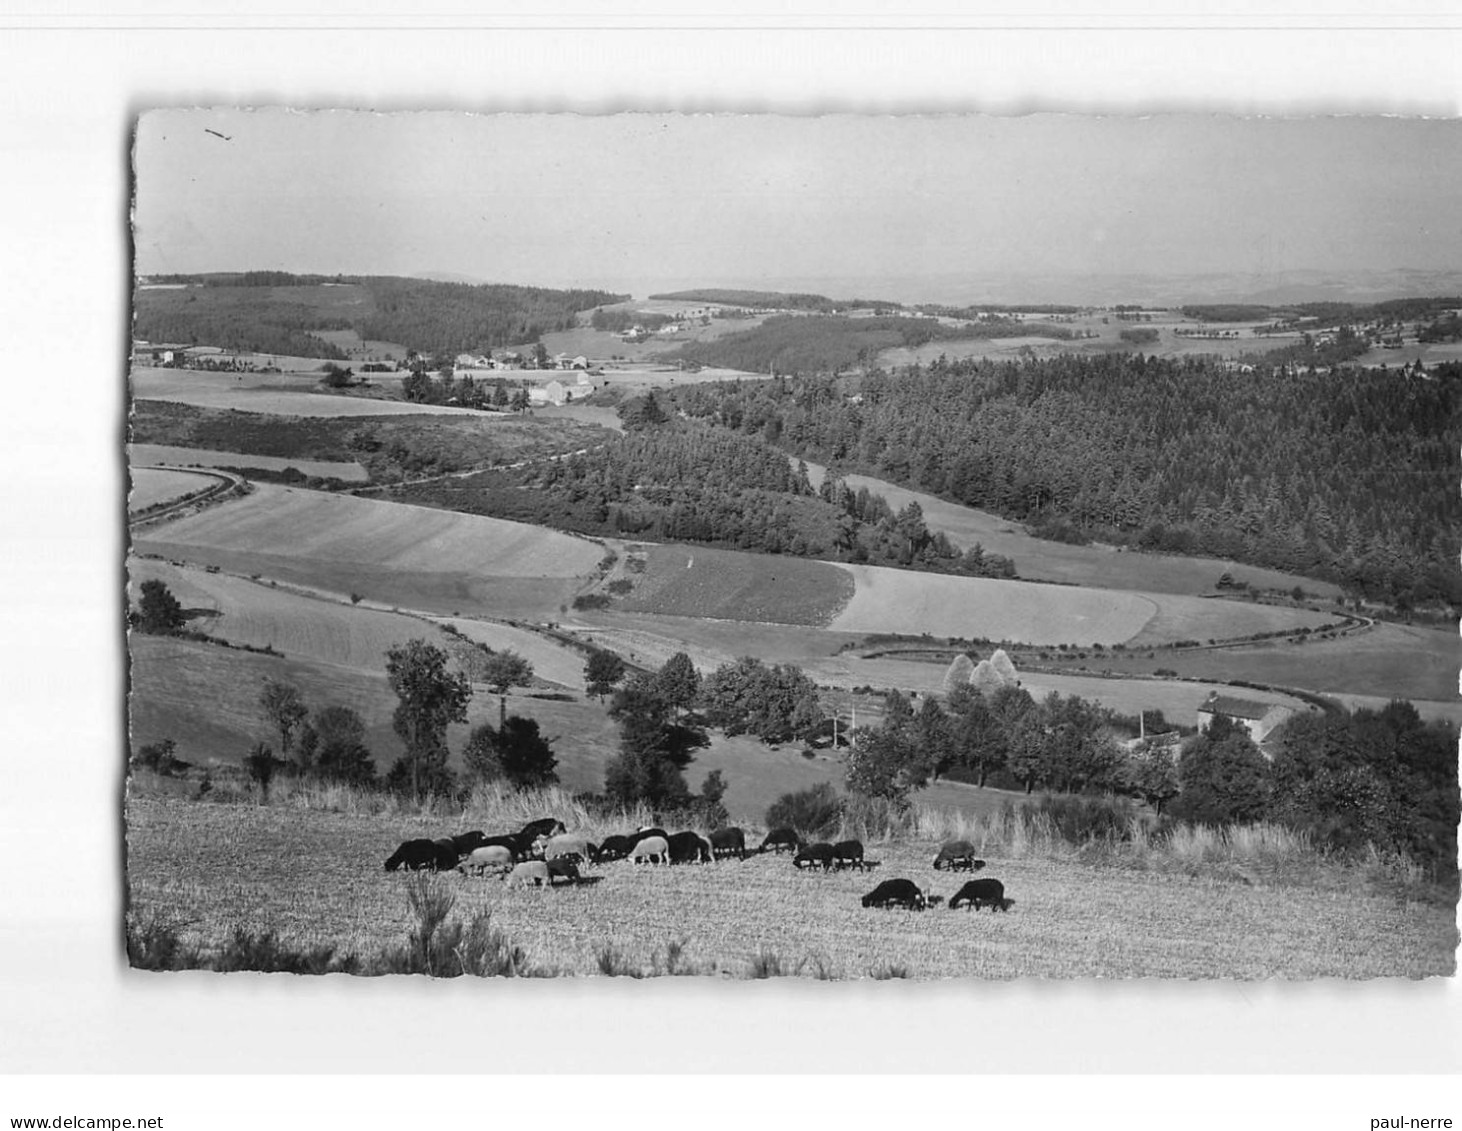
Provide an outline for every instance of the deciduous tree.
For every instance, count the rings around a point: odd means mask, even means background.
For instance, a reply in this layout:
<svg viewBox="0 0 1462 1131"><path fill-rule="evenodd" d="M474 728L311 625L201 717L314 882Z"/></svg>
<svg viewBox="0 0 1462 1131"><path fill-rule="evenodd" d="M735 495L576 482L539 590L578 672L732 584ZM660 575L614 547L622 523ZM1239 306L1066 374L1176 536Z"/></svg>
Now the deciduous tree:
<svg viewBox="0 0 1462 1131"><path fill-rule="evenodd" d="M391 688L398 698L398 705L393 715L393 728L406 746L405 772L397 775L398 780L409 777L412 793L419 801L424 783L439 787L448 781L446 733L448 724L466 722L466 708L473 692L465 674L447 671L448 655L421 638L388 649L386 669Z"/></svg>

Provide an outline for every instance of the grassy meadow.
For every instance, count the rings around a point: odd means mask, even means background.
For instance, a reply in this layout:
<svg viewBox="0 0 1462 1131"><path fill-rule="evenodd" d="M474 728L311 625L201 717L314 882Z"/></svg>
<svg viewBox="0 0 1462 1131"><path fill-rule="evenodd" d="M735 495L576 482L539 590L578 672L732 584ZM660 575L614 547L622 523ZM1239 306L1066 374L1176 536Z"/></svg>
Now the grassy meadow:
<svg viewBox="0 0 1462 1131"><path fill-rule="evenodd" d="M127 500L129 512L134 513L155 506L184 499L218 485L220 481L218 477L187 471L147 467L142 467L131 470L131 487Z"/></svg>
<svg viewBox="0 0 1462 1131"><path fill-rule="evenodd" d="M447 873L431 882L454 897L454 914L466 918L480 911L542 972L583 975L664 971L667 958L683 972L739 977L778 973L810 977L1271 978L1421 977L1453 973L1457 938L1453 909L1372 888L1356 873L1318 871L1312 883L1269 878L1258 850L1252 863L1218 867L1133 856L1119 865L1085 859L1092 854L1028 837L1009 838L985 821L972 831L989 863L983 875L1000 879L1015 903L1010 912L864 910L859 899L881 879L902 875L946 898L963 882L931 868L937 837L869 845L872 872L804 873L776 854L671 869L618 862L586 870L589 882L574 886L509 890L499 879ZM277 933L280 943L367 953L402 943L413 925L406 889L422 879L382 870L382 861L404 839L522 823L493 812L431 817L394 812L338 812L286 803L268 806L143 799L135 793L128 801L127 880L132 914L170 922L205 950L220 945L234 926Z"/></svg>

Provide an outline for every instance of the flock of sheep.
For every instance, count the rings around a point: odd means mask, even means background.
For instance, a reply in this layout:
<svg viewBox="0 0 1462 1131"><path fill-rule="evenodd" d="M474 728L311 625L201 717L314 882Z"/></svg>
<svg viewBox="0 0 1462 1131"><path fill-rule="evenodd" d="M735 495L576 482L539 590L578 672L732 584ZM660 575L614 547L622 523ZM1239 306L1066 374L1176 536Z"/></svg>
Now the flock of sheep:
<svg viewBox="0 0 1462 1131"><path fill-rule="evenodd" d="M747 848L745 833L739 828L720 829L706 838L693 831L671 833L659 828L645 828L631 834L609 836L597 845L581 834L568 834L563 823L553 817L532 821L516 832L491 836L477 830L436 839L414 839L403 842L385 862L385 870L457 871L480 875L490 871L504 876L509 887L552 886L557 882L578 883L581 867L628 859L635 863L659 864L708 863L731 856L742 859L751 854L790 851L795 868L806 869L874 868L879 864L865 859L863 845L858 841L804 843L791 828L773 829L758 847ZM899 907L921 911L943 902L943 897L928 894L907 878L886 879L862 899L862 907ZM967 881L948 901L949 909L990 907L992 911L1006 911L1013 905L999 880L985 878ZM985 867L968 840L945 842L932 864L935 870L975 872Z"/></svg>

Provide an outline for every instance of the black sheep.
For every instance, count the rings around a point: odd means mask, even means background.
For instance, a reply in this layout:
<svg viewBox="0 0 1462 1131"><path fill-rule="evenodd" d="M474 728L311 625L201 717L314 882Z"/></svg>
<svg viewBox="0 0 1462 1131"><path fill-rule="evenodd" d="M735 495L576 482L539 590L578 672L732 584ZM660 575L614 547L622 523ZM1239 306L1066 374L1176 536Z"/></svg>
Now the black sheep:
<svg viewBox="0 0 1462 1131"><path fill-rule="evenodd" d="M631 848L645 838L657 836L669 841L670 835L667 831L659 827L647 827L639 830L631 836L632 843Z"/></svg>
<svg viewBox="0 0 1462 1131"><path fill-rule="evenodd" d="M833 845L824 842L809 844L797 852L793 859L794 866L798 868L810 867L820 864L825 872L830 870L835 862L835 853Z"/></svg>
<svg viewBox="0 0 1462 1131"><path fill-rule="evenodd" d="M527 856L534 838L517 833L511 833L484 837L478 847L493 845L500 845L507 848L514 854L515 858L522 859Z"/></svg>
<svg viewBox="0 0 1462 1131"><path fill-rule="evenodd" d="M693 831L677 832L667 839L671 864L695 862L711 862L713 858L712 847L710 843Z"/></svg>
<svg viewBox="0 0 1462 1131"><path fill-rule="evenodd" d="M975 858L975 849L971 842L964 840L948 841L942 846L933 863L934 870L962 870L977 871L985 866L985 862Z"/></svg>
<svg viewBox="0 0 1462 1131"><path fill-rule="evenodd" d="M968 881L949 901L950 910L956 909L963 904L967 904L976 911L988 905L993 911L1007 912L1014 901L1005 897L1003 885L1000 881L992 878Z"/></svg>
<svg viewBox="0 0 1462 1131"><path fill-rule="evenodd" d="M398 848L385 862L385 870L389 872L403 868L410 870L446 871L456 867L458 856L450 841L436 841L425 839L413 839L402 843Z"/></svg>
<svg viewBox="0 0 1462 1131"><path fill-rule="evenodd" d="M599 861L604 862L625 859L633 848L639 836L611 835L604 840L599 847Z"/></svg>
<svg viewBox="0 0 1462 1131"><path fill-rule="evenodd" d="M562 878L566 879L571 883L577 883L580 879L580 872L574 861L568 858L556 858L547 862L550 887L558 879Z"/></svg>
<svg viewBox="0 0 1462 1131"><path fill-rule="evenodd" d="M779 852L784 848L795 852L801 847L801 841L794 829L787 827L783 827L771 830L759 848L759 852L775 851Z"/></svg>
<svg viewBox="0 0 1462 1131"><path fill-rule="evenodd" d="M910 910L923 910L927 905L926 897L913 881L902 878L884 880L871 892L862 898L862 906L866 908L900 906Z"/></svg>
<svg viewBox="0 0 1462 1131"><path fill-rule="evenodd" d="M488 842L486 835L480 829L454 835L450 839L459 856L464 856L471 853L476 848L485 846Z"/></svg>
<svg viewBox="0 0 1462 1131"><path fill-rule="evenodd" d="M855 839L836 843L833 847L833 853L838 867L856 867L861 871L865 868L864 859L864 848L861 842Z"/></svg>
<svg viewBox="0 0 1462 1131"><path fill-rule="evenodd" d="M714 856L724 856L735 855L739 859L744 859L746 854L745 835L741 829L733 827L714 831L710 834L709 838Z"/></svg>
<svg viewBox="0 0 1462 1131"><path fill-rule="evenodd" d="M524 826L520 831L520 835L527 836L530 842L540 837L548 837L566 832L566 828L560 820L550 817L533 821Z"/></svg>

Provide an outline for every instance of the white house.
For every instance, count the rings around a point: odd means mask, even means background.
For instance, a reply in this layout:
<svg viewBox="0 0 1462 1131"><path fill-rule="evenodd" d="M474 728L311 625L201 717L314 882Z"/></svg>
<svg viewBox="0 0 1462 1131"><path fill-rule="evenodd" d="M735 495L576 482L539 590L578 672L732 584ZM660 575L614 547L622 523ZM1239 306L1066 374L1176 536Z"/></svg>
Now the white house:
<svg viewBox="0 0 1462 1131"><path fill-rule="evenodd" d="M1242 699L1213 693L1199 706L1197 714L1197 726L1200 731L1206 731L1216 716L1223 715L1241 726L1256 744L1261 743L1279 726L1296 713L1291 709L1282 705Z"/></svg>

